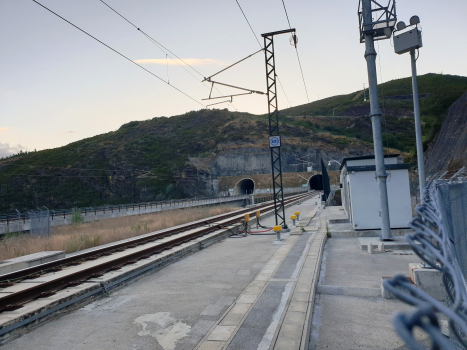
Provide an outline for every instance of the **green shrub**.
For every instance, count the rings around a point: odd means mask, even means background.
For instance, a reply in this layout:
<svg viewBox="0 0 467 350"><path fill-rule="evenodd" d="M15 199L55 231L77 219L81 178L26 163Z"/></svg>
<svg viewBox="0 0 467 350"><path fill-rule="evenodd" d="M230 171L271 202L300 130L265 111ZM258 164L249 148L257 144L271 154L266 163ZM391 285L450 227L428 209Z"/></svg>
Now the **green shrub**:
<svg viewBox="0 0 467 350"><path fill-rule="evenodd" d="M84 218L81 213L80 209L74 208L73 211L71 219L71 223L74 225L79 224L84 222Z"/></svg>

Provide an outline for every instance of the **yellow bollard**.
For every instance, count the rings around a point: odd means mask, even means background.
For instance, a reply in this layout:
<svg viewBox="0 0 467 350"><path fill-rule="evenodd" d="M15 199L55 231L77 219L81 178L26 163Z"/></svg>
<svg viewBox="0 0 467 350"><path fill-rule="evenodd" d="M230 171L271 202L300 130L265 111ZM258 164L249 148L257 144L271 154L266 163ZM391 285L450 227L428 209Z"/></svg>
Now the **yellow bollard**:
<svg viewBox="0 0 467 350"><path fill-rule="evenodd" d="M273 227L273 231L276 232L276 241L281 241L281 237L280 234L282 230L282 226L278 225Z"/></svg>
<svg viewBox="0 0 467 350"><path fill-rule="evenodd" d="M256 227L258 230L259 226L260 210L257 210L256 213Z"/></svg>
<svg viewBox="0 0 467 350"><path fill-rule="evenodd" d="M297 218L297 220L301 220L299 218L300 214L301 213L297 211L297 212L294 213L294 214Z"/></svg>
<svg viewBox="0 0 467 350"><path fill-rule="evenodd" d="M292 219L293 225L294 227L295 225L295 224L297 217L296 215L292 215L290 218Z"/></svg>
<svg viewBox="0 0 467 350"><path fill-rule="evenodd" d="M249 222L250 218L249 214L247 214L249 213L245 214L245 221L246 223Z"/></svg>

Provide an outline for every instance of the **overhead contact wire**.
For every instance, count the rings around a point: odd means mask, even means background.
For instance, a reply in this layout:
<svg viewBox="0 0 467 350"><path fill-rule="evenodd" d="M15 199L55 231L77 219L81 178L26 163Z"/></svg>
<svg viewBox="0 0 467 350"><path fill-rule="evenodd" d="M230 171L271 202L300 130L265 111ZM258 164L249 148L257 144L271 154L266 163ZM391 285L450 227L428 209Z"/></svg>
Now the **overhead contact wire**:
<svg viewBox="0 0 467 350"><path fill-rule="evenodd" d="M176 87L158 76L142 66L132 60L126 56L103 42L82 29L66 19L50 9L42 4L35 0L31 0L50 12L66 22L82 32L95 40L111 50L119 55L142 69L158 79L167 84L190 99L204 107L206 107L201 103L195 99Z"/></svg>
<svg viewBox="0 0 467 350"><path fill-rule="evenodd" d="M281 83L278 75L276 75L277 79L282 90L285 96L288 103L289 107L291 107L290 101L289 100Z"/></svg>
<svg viewBox="0 0 467 350"><path fill-rule="evenodd" d="M263 50L263 49L252 27L244 12L239 3L238 0L236 0L237 4L241 11L251 30L253 34L261 49L260 51ZM283 92L288 102L290 108L291 105L283 87L280 81L278 76L276 75L277 78ZM286 14L288 22L289 21L286 9L285 10L285 5L284 3L284 7ZM290 26L290 21L289 23L289 28ZM307 96L308 98L308 93ZM305 88L306 90L306 87Z"/></svg>
<svg viewBox="0 0 467 350"><path fill-rule="evenodd" d="M308 102L309 102L309 98L307 89L303 72L302 68L301 63L296 45L295 44L296 53L299 65L302 78L304 85L305 90ZM283 5L286 16L289 26L290 29L292 29L291 26L286 8L284 0L282 0Z"/></svg>
<svg viewBox="0 0 467 350"><path fill-rule="evenodd" d="M288 15L285 4L284 0L282 0L283 5L287 20L288 22L290 30L291 28L291 27Z"/></svg>
<svg viewBox="0 0 467 350"><path fill-rule="evenodd" d="M255 38L258 43L258 44L262 50L262 47L253 29L244 12L241 6L238 1L239 0L236 0L236 2L242 13L250 28Z"/></svg>
<svg viewBox="0 0 467 350"><path fill-rule="evenodd" d="M192 74L189 70L185 68L185 65L189 67L203 78L205 76L192 66L186 62L170 50L163 45L140 28L120 13L102 0L98 0L110 9L136 29L140 32L149 40L155 45L164 53L173 59L173 56L184 64L180 64L177 60L174 59L175 62L194 78L199 81L197 77ZM219 94L223 94L215 87L214 87ZM238 110L232 103L230 103L234 109ZM201 82L204 87L209 88ZM171 54L172 55L168 55L167 52Z"/></svg>

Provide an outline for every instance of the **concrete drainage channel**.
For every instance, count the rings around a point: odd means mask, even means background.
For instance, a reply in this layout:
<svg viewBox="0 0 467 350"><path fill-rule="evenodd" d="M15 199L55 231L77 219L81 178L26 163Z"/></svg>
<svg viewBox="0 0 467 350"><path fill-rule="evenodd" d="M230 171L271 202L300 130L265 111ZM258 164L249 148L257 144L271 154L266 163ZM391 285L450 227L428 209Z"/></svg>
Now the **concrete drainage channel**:
<svg viewBox="0 0 467 350"><path fill-rule="evenodd" d="M60 290L50 296L33 300L17 310L0 313L0 346L35 328L43 323L56 317L61 314L75 310L100 298L106 297L111 292L143 277L198 251L206 248L228 237L233 233L237 233L241 225L235 224L213 232L155 255L140 260L130 265L126 265L115 271L110 271L99 277L89 279L78 285ZM25 283L43 283L51 280L51 275L31 280L26 280ZM309 198L307 195L289 203L285 207L300 203ZM274 209L263 212L260 217L268 217L274 215ZM14 290L7 292L0 290L0 295L14 292ZM252 218L249 223L254 223L257 218Z"/></svg>

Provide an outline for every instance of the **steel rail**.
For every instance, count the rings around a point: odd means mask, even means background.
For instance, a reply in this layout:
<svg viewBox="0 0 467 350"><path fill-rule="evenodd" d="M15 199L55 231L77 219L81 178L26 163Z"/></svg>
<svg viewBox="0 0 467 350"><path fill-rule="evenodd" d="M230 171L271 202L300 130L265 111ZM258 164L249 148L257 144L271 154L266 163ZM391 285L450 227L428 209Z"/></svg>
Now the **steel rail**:
<svg viewBox="0 0 467 350"><path fill-rule="evenodd" d="M109 271L118 269L125 265L135 263L139 260L172 248L233 224L237 222L245 213L254 214L260 208L272 210L273 208L272 203L265 206L258 206L244 210L234 212L229 215L222 215L222 218L217 217L213 225L179 237L174 238L169 241L154 245L148 247L116 258L66 275L47 282L37 284L23 290L0 297L0 312L7 310L14 310L23 306L23 304L38 298L51 296L60 290L71 286L75 286L84 282L84 280L97 277ZM72 262L81 262L86 261L79 255L55 261L62 263L58 266L55 264L56 271L65 267L73 266ZM162 238L167 237L167 235L153 235L137 242L133 241L125 244L127 248L133 248L137 246L149 243ZM288 199L287 203L293 202L312 195L315 193L301 194ZM38 266L39 272L44 270L43 265L49 265L49 263ZM121 250L114 249L117 245L112 247L114 252ZM69 264L64 264L63 260L67 260ZM175 233L181 233L187 230L183 230ZM101 254L98 256L109 255L107 254Z"/></svg>
<svg viewBox="0 0 467 350"><path fill-rule="evenodd" d="M240 214L248 212L250 209L248 208L196 221L186 224L177 226L163 230L156 231L151 235L146 235L133 238L124 242L117 242L111 245L57 260L5 274L0 277L0 283L5 282L15 282L20 279L24 279L41 272L64 265L70 264L78 260L90 260L110 252L112 252L129 246L145 244L155 240L164 238L168 236L192 229L224 219L236 214ZM271 204L267 202L259 204L256 208L260 209Z"/></svg>

